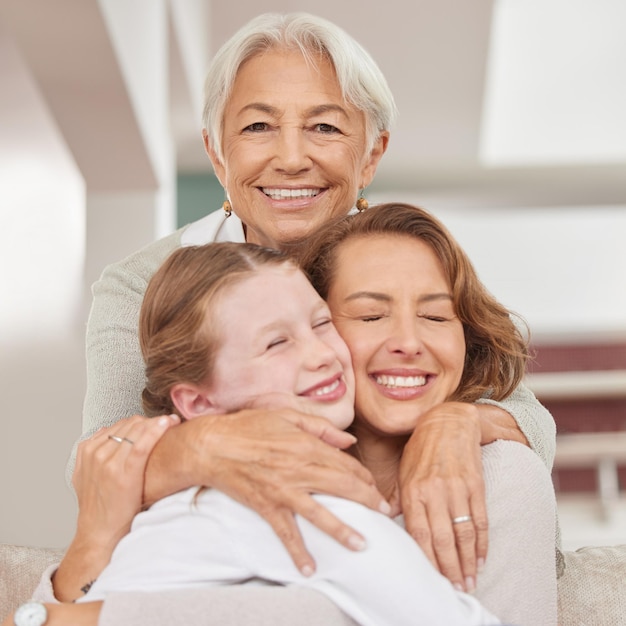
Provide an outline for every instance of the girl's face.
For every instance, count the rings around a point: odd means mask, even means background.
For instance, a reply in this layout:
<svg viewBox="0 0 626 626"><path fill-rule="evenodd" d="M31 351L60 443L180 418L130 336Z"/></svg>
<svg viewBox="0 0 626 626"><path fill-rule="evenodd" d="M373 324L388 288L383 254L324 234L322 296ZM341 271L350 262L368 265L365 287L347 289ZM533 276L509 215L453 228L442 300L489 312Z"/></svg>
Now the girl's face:
<svg viewBox="0 0 626 626"><path fill-rule="evenodd" d="M420 416L434 406L446 400L458 387L464 366L465 344L463 327L454 310L450 289L441 265L431 248L423 242L409 236L385 235L372 235L350 239L340 245L337 251L336 274L330 289L328 301L337 329L350 348L356 379L356 415L360 426L379 434L392 435L408 435L413 431Z"/></svg>
<svg viewBox="0 0 626 626"><path fill-rule="evenodd" d="M286 394L286 403L298 396L297 406L313 414L325 417L342 430L352 422L354 414L354 375L348 348L335 329L328 308L299 269L286 264L262 267L251 276L224 291L214 313L207 318L207 323L216 325L216 335L221 338L208 391L212 404L217 411L224 412L240 409L269 394ZM275 400L280 401L280 396L274 396Z"/></svg>

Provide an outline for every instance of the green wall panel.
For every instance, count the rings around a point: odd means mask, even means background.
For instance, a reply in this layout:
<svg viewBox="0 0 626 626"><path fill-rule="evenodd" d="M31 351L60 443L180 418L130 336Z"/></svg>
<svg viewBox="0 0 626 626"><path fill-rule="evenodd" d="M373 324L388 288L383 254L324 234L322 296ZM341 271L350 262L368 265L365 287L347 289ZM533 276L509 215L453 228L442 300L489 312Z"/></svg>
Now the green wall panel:
<svg viewBox="0 0 626 626"><path fill-rule="evenodd" d="M180 227L201 218L217 209L221 208L224 198L224 192L217 178L211 173L205 174L179 175L177 179L177 226Z"/></svg>

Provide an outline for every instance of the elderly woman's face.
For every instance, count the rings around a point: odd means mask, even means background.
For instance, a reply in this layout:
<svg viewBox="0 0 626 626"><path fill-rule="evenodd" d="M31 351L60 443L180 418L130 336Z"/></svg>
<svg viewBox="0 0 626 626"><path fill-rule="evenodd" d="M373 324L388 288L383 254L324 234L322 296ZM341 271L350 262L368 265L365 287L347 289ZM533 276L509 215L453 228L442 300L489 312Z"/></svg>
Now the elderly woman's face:
<svg viewBox="0 0 626 626"><path fill-rule="evenodd" d="M336 327L350 348L356 377L356 410L359 426L384 435L406 435L413 431L420 416L434 406L446 400L458 387L463 371L465 356L465 344L463 327L455 312L448 283L439 260L427 244L410 236L372 235L347 240L338 247L335 271L329 292L328 301Z"/></svg>
<svg viewBox="0 0 626 626"><path fill-rule="evenodd" d="M207 147L217 174L228 193L233 209L246 226L246 241L279 248L307 237L323 223L336 216L346 214L354 204L359 189L369 184L386 146L387 133L379 138L372 152L366 153L365 115L343 100L331 63L321 57L315 65L308 63L299 52L275 51L270 50L247 61L240 69L224 115L223 130L224 163L219 163Z"/></svg>

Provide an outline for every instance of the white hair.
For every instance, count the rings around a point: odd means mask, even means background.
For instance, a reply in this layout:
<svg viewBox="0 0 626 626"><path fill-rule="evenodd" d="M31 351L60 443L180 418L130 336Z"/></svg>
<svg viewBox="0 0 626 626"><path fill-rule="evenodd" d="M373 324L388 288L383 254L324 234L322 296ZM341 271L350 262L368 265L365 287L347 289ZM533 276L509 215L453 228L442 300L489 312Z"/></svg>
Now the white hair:
<svg viewBox="0 0 626 626"><path fill-rule="evenodd" d="M222 163L222 140L224 112L240 67L248 59L269 49L295 49L300 51L306 59L313 61L315 56L322 54L333 64L343 97L356 108L366 114L366 144L368 152L372 149L381 131L389 130L395 119L397 113L393 96L381 71L367 51L340 27L325 19L305 13L293 13L287 14L267 13L254 18L233 35L218 51L212 61L205 80L203 122L212 148Z"/></svg>

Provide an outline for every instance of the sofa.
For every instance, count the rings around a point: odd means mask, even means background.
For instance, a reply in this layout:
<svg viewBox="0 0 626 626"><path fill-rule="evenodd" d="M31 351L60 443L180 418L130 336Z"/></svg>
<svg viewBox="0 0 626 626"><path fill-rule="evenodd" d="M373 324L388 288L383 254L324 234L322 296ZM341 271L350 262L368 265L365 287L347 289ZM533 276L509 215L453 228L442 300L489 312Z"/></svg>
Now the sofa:
<svg viewBox="0 0 626 626"><path fill-rule="evenodd" d="M564 553L562 572L558 582L558 601L560 626L615 626L626 625L626 545L587 547ZM62 550L0 544L0 622L21 603L29 598L45 569L51 564L60 561ZM306 595L299 599L299 608L308 610L309 617L306 623L328 626L344 626L353 622L340 616L338 609L335 615L324 598ZM245 623L254 626L267 623L262 619L262 610L257 606L253 612L260 618L245 619ZM237 618L230 620L222 615L215 623L221 626L228 626L243 623ZM319 620L315 619L315 604L319 601Z"/></svg>

